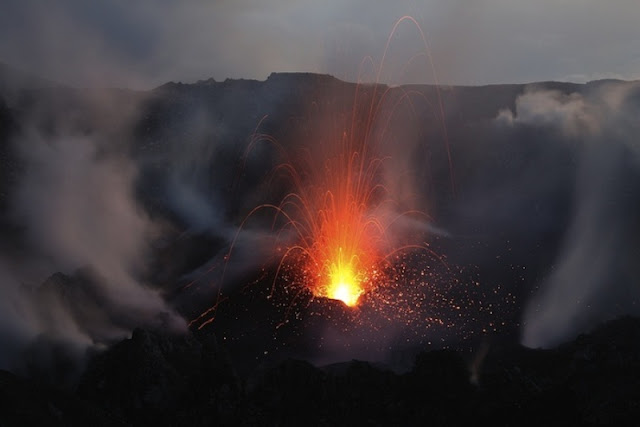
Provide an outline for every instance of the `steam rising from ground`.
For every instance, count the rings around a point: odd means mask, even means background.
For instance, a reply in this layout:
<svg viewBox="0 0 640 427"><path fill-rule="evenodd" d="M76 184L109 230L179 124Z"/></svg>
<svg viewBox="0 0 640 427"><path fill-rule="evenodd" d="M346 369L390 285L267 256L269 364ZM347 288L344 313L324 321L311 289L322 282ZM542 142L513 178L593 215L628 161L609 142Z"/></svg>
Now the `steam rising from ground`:
<svg viewBox="0 0 640 427"><path fill-rule="evenodd" d="M56 118L56 132L45 132L33 122L13 141L23 166L18 186L13 193L11 220L24 233L17 240L18 249L0 258L2 273L1 293L2 318L0 367L24 369L20 364L26 361L26 369L52 373L61 371L52 367L67 360L77 367L84 358L87 349L96 348L127 336L135 326L158 327L177 331L185 328L184 321L169 309L160 295L142 282L149 259L149 244L159 229L139 207L134 198L135 166L118 148L122 145L105 132L97 133L85 132L63 125L65 118ZM52 276L41 286L43 280L56 271L64 273ZM117 125L126 126L125 116Z"/></svg>
<svg viewBox="0 0 640 427"><path fill-rule="evenodd" d="M278 111L282 87L274 80L256 86L255 105L233 98L198 103L188 96L176 103L175 92L159 93L161 114L149 113L149 123L134 108L122 110L126 102L99 97L89 101L98 105L97 114L85 113L75 123L73 108L61 107L65 114L31 118L14 141L24 165L18 188L13 192L11 222L20 228L16 246L0 254L0 368L14 368L17 360L43 372L63 359L82 360L86 352L127 336L134 326L184 328L183 321L167 307L162 295L145 282L150 264L150 243L166 231L139 206L134 189L141 171L153 170L162 179L143 188L155 194L178 222L178 233L206 235L216 242L199 265L192 265L170 284L197 284L171 301L181 308L219 291L235 290L263 274L275 247L295 243L296 236L272 229L273 217L262 211L236 235L241 219L260 202L278 203L292 184L276 181L272 193L266 190L269 174L280 161L275 146L264 143L244 151L265 110L275 112L256 130L278 140L287 156L297 149L308 150L312 161L327 158L322 151L340 139L343 132L342 118L352 119L349 102L340 116L340 101L323 110L322 103L311 100L310 111ZM372 313L371 341L367 341L368 326L355 328L353 335L329 326L321 331L326 341L316 358L384 357L404 334L419 330L420 343L440 339L435 326L430 329L424 324L447 320L446 327L471 329L483 322L498 323L525 303L522 340L528 346L553 346L600 321L624 313L638 313L640 271L635 266L639 251L640 171L638 144L638 84L615 83L586 85L573 93L545 90L532 86L516 100L514 111L502 110L481 137L500 140L495 146L476 144L476 123L454 135L454 168L461 186L457 198L452 197L440 114L419 96L404 103L389 97L390 117L375 117L373 127L360 130L373 135L370 155L384 159L378 178L395 202L380 209L379 215L392 217L412 208L427 214L400 218L389 228L392 239L419 236L418 245L437 237L455 252L465 221L500 240L503 230L524 237L547 231L565 207L541 207L542 215L521 216L529 206L557 202L557 197L572 198L569 226L560 225L550 231L562 230L562 243L552 266L537 278L540 287L531 301L510 299L504 314L491 299L499 285L479 279L466 284L435 273L425 276L425 268L441 263L428 253L397 266L398 287L389 291L389 300L397 301L399 294L413 288L419 309L408 296L403 304L411 311L410 326L395 318L378 321L379 312ZM128 143L146 144L162 146L131 157ZM465 180L465 164L485 174L473 193L474 174ZM496 275L503 289L521 285L502 271ZM146 129L159 121L157 133L130 133L130 124ZM433 298L423 302L414 282L432 292ZM452 200L451 214L436 202ZM539 258L536 248L514 248ZM306 174L326 172L320 167L301 171ZM56 270L65 274L51 277L43 287L39 285ZM401 316L396 304L385 308ZM373 356L369 342L381 347ZM412 269L415 281L408 277L404 267ZM494 258L475 262L496 265ZM254 313L248 313L246 322L254 322ZM235 240L230 258L228 242ZM304 124L294 131L298 119Z"/></svg>
<svg viewBox="0 0 640 427"><path fill-rule="evenodd" d="M637 199L640 168L638 153L638 84L611 83L595 87L583 94L574 93L567 95L552 91L529 91L517 99L515 112L503 111L497 119L511 126L530 126L548 129L559 135L559 143L571 144L578 166L571 224L566 232L561 250L552 270L526 308L522 340L525 345L535 347L549 347L568 339L600 322L622 314L640 314L639 273L635 267L640 247L638 223L640 208Z"/></svg>

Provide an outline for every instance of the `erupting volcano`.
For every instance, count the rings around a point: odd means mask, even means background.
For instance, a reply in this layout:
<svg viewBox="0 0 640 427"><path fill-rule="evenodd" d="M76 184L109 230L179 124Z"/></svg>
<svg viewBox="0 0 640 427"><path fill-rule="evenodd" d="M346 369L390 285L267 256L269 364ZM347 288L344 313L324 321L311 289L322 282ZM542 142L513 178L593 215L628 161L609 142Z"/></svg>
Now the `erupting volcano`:
<svg viewBox="0 0 640 427"><path fill-rule="evenodd" d="M445 0L369 1L45 1L2 1L0 49L0 427L32 425L66 426L407 425L639 425L640 389L631 379L640 377L640 52L640 1L599 2L595 0L458 2Z"/></svg>
<svg viewBox="0 0 640 427"><path fill-rule="evenodd" d="M361 296L385 285L386 279L383 273L391 255L401 250L421 247L421 242L400 243L403 237L391 232L392 225L405 216L425 215L416 211L397 212L402 202L394 198L384 182L385 164L390 158L382 155L380 145L391 141L385 141L386 126L377 126L381 122L388 125L392 113L383 108L389 90L379 93L376 86L363 106L359 101L361 86L356 91L350 118L333 124L335 128L326 139L320 137L309 146L302 149L300 155L289 156L275 168L274 175L281 175L286 182L292 183L292 188L277 205L265 204L257 207L252 213L265 209L275 209L274 229L282 236L288 236L294 243L287 244L278 266L278 272L282 269L298 271L294 285L304 285L314 296L339 300L349 307L358 306ZM279 280L277 272L274 284ZM274 138L266 138L275 143Z"/></svg>
<svg viewBox="0 0 640 427"><path fill-rule="evenodd" d="M296 191L287 195L276 209L288 219L284 227L293 227L298 241L288 248L279 265L293 261L302 263L304 274L302 279L315 296L340 300L348 306L356 306L360 296L374 287L372 275L377 265L385 259L383 254L388 226L375 212L380 203L376 201L385 190L375 182L380 162L376 160L366 161L367 151L362 145L358 151L353 142L347 139L337 148L344 151L333 156L320 163L320 171L309 178L318 179L319 183L305 183L293 167L286 168L294 174L294 182L301 183Z"/></svg>
<svg viewBox="0 0 640 427"><path fill-rule="evenodd" d="M296 296L306 292L314 297L338 300L350 308L362 304L363 296L368 295L375 299L376 291L390 284L391 280L388 276L398 263L404 263L396 256L401 252L420 250L435 255L426 242L429 217L424 211L424 195L415 198L413 194L412 170L402 170L409 162L396 162L395 156L403 145L399 140L410 136L416 138L416 125L405 134L397 135L396 131L404 126L393 121L413 115L415 102L428 104L432 111L435 125L441 127L453 192L452 166L439 88L435 93L437 99L430 100L422 93L402 89L398 90L379 83L387 51L400 23L407 22L415 25L424 44L426 56L431 58L425 36L413 17L405 16L396 22L387 40L380 67L376 69L374 83L356 83L353 92L339 94L324 106L313 99L302 101L302 116L290 120L294 125L284 133L286 141L282 141L274 134L259 131L268 119L267 115L260 121L243 155L242 168L248 168L248 159L262 143L272 147L277 154L264 193L277 195L252 209L241 223L225 260L231 259L238 236L253 217L264 217L266 211L272 211L271 234L275 243L271 252L278 259L265 262L276 265L271 294L278 288L284 286L295 290ZM307 87L301 91L315 93L336 82L318 82L319 88ZM213 310L208 310L195 320L202 320ZM388 185L392 174L393 187ZM284 281L282 272L288 273Z"/></svg>

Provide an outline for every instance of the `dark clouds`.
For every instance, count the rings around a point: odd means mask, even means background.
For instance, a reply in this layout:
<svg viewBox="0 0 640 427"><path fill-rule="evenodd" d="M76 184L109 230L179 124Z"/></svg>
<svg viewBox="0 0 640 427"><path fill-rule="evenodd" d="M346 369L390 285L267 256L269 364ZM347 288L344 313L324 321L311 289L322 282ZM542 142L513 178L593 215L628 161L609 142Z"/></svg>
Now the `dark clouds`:
<svg viewBox="0 0 640 427"><path fill-rule="evenodd" d="M636 24L640 19L640 5L634 0L615 0L606 4L595 0L541 1L533 2L500 0L460 1L429 0L374 3L362 0L325 2L274 0L258 2L250 1L107 1L89 2L70 0L55 2L9 0L4 2L0 22L0 60L66 83L80 85L151 87L169 80L192 81L205 78L265 78L271 71L304 71L327 72L345 79L356 80L364 59L370 55L377 65L394 22L404 15L414 16L427 34L440 82L467 84L516 82L556 79L582 81L605 77L638 78L640 61L640 31ZM403 23L391 43L383 79L393 82L433 82L435 78L426 58L419 33L409 21Z"/></svg>

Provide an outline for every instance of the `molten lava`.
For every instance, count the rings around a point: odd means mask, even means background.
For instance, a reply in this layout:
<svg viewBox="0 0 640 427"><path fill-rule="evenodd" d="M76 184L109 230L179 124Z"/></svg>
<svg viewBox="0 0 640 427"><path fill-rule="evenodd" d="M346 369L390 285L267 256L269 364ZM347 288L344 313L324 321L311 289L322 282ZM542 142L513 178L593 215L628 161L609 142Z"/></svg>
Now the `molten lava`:
<svg viewBox="0 0 640 427"><path fill-rule="evenodd" d="M332 299L340 300L348 306L352 307L356 305L359 297L363 291L358 285L352 282L342 282L331 285L328 290L328 297Z"/></svg>
<svg viewBox="0 0 640 427"><path fill-rule="evenodd" d="M258 131L269 116L264 116L258 124L242 158L242 168L246 168L249 155L259 143L270 143L275 149L272 154L277 161L264 187L275 190L276 198L253 208L240 224L224 262L229 261L237 238L249 219L263 210L273 210L275 214L271 223L274 240L273 263L277 263L270 298L276 289L286 288L287 295L308 295L309 290L314 297L339 300L349 307L357 306L365 294L374 296L380 290L397 284L400 276L393 280L386 276L394 271L399 252L417 249L432 253L423 242L423 231L408 233L400 225L414 222L414 216L429 219L414 202L419 198L411 195L411 180L412 171L402 169L412 159L403 159L393 162L397 140L414 133L408 131L396 137L393 130L402 128L393 122L415 112L414 103L422 100L431 105L425 94L412 90L396 89L379 83L386 54L394 33L402 22L409 21L416 25L424 44L427 56L431 59L425 36L414 18L405 15L396 22L385 47L379 68L372 63L376 84L357 83L350 91L334 91L335 97L326 102L321 99L308 99L309 114L289 117L291 127L282 145L276 136ZM441 96L437 89L439 112L449 165L452 189L454 183ZM319 79L318 92L335 90L333 80ZM215 310L215 305L192 322L198 322ZM314 88L304 93L316 94Z"/></svg>
<svg viewBox="0 0 640 427"><path fill-rule="evenodd" d="M303 264L309 273L304 281L315 296L339 300L349 307L356 306L361 296L373 288L370 273L383 258L384 244L386 228L384 222L375 210L380 204L376 199L385 199L384 190L376 181L380 163L377 159L361 157L362 142L346 135L341 144L336 144L331 148L338 149L338 153L326 153L325 170L320 170L318 176L310 177L313 185L300 186L280 206L290 221L290 225L296 229L299 239L293 249L299 251L306 260Z"/></svg>
<svg viewBox="0 0 640 427"><path fill-rule="evenodd" d="M357 305L359 297L365 292L362 283L362 274L358 274L354 269L355 262L349 260L345 263L342 259L342 248L339 248L338 258L337 262L332 262L328 270L328 283L324 286L319 287L316 295L342 301L346 306L353 307Z"/></svg>

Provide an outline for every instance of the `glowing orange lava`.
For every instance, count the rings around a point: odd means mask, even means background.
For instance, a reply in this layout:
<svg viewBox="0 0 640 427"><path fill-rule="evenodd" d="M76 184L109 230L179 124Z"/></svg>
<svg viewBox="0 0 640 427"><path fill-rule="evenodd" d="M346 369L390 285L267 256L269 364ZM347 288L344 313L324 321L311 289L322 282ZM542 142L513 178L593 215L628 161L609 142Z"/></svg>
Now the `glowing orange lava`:
<svg viewBox="0 0 640 427"><path fill-rule="evenodd" d="M324 242L315 249L319 252L314 258L321 260L321 265L314 261L314 265L319 265L318 280L311 289L316 296L340 300L349 307L356 306L360 297L365 291L367 284L365 280L366 263L371 263L373 256L369 249L365 249L357 242L351 242L351 245L343 247L339 245L349 243L339 235L332 241L331 236ZM347 234L346 227L342 227Z"/></svg>
<svg viewBox="0 0 640 427"><path fill-rule="evenodd" d="M378 217L371 208L376 204L371 200L376 194L376 190L382 190L372 183L379 162L367 162L365 167L358 155L351 150L351 156L331 156L324 165L330 170L318 186L309 185L296 189L296 193L291 193L278 208L289 218L289 225L297 231L299 242L289 248L290 252L300 251L306 260L306 270L311 272L305 280L308 287L315 296L340 300L346 305L352 307L357 305L360 297L372 287L368 274L382 258L382 241L385 230ZM281 262L288 262L285 256Z"/></svg>
<svg viewBox="0 0 640 427"><path fill-rule="evenodd" d="M342 251L340 250L338 256L338 261L333 263L329 266L328 279L328 283L317 291L321 296L325 296L332 299L340 300L348 306L352 307L356 305L360 296L365 292L361 283L362 279L361 275L354 271L354 263L349 260L342 260Z"/></svg>
<svg viewBox="0 0 640 427"><path fill-rule="evenodd" d="M418 29L430 62L431 57L425 36L414 17L404 16L396 22L385 47L379 68L368 58L375 72L375 84L356 83L354 91L335 92L335 98L327 102L318 102L312 98L308 103L309 111L299 118L291 117L291 123L301 120L295 144L258 131L268 116L259 122L243 157L243 169L250 152L261 142L267 142L276 148L279 157L268 184L277 189L280 178L291 192L278 196L278 202L261 204L252 209L239 226L226 259L230 258L235 241L249 219L260 211L275 210L272 226L278 250L273 252L279 259L271 294L283 284L310 291L316 297L339 300L349 307L358 306L362 296L390 282L384 275L384 265L389 266L391 256L402 250L419 248L430 252L421 239L421 232L403 233L391 229L397 220L418 214L422 219L429 218L416 207L403 205L399 192L410 192L410 185L403 186L394 180L392 190L386 187L385 173L392 169L405 177L410 175L410 171L387 168L392 148L396 143L391 124L401 105L406 107L405 115L412 113L414 98L431 105L424 94L400 88L395 89L379 83L386 54L393 35L402 22L411 21ZM439 112L445 140L453 191L453 177L441 96L437 88ZM331 81L325 79L319 83L323 89L331 87ZM200 321L216 308L211 308L193 321ZM281 274L293 270L298 272L282 280ZM398 240L398 233L403 235L404 241ZM431 63L435 80L435 69Z"/></svg>

